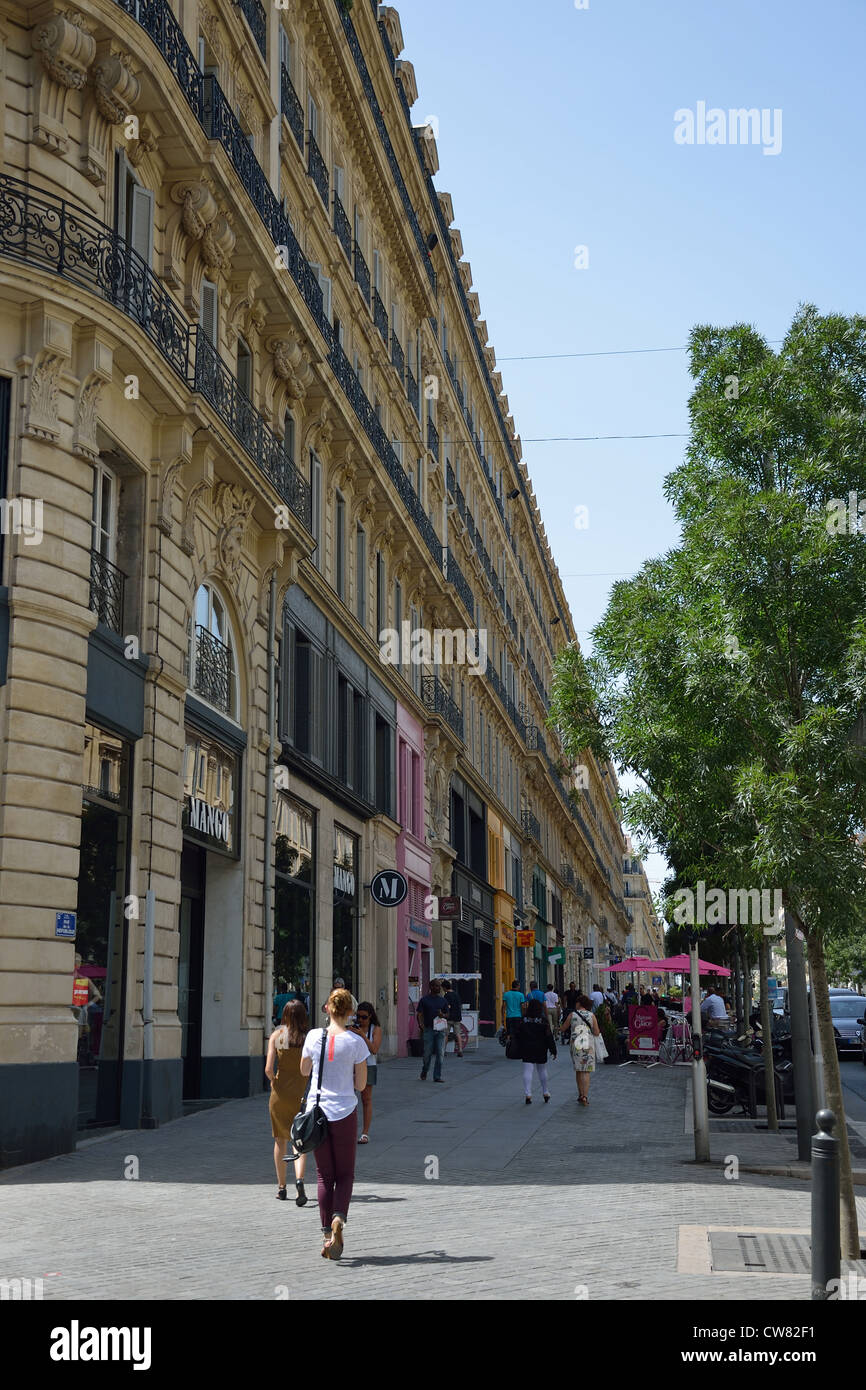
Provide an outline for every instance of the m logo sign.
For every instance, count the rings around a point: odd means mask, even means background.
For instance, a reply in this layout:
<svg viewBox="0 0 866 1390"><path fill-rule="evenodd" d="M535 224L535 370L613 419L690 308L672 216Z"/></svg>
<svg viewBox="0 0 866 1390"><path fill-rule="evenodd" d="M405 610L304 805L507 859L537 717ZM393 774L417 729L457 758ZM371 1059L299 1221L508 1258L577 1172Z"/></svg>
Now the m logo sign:
<svg viewBox="0 0 866 1390"><path fill-rule="evenodd" d="M375 875L370 885L371 895L374 901L380 906L393 907L403 902L407 895L408 887L406 878L399 871L384 870Z"/></svg>

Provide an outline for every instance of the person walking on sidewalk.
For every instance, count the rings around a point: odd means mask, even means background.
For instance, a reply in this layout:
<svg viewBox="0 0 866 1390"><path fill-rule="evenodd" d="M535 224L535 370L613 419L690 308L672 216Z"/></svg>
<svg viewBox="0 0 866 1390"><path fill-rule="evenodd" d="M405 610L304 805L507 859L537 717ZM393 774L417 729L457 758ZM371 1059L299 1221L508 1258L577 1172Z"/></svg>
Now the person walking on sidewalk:
<svg viewBox="0 0 866 1390"><path fill-rule="evenodd" d="M322 1257L339 1260L343 1252L343 1229L346 1224L354 1180L357 1126L355 1113L357 1106L356 1091L364 1092L367 1082L367 1058L371 1055L364 1039L347 1028L354 1009L352 995L345 987L332 990L326 1005L330 1021L328 1028L311 1029L304 1043L299 1070L309 1078L315 1066L317 1080L324 1039L321 1093L311 1081L306 1104L307 1112L318 1103L328 1120L327 1137L314 1152L318 1173L318 1199L323 1239Z"/></svg>
<svg viewBox="0 0 866 1390"><path fill-rule="evenodd" d="M447 1019L447 1007L441 993L440 982L435 979L430 982L429 993L421 998L416 1008L416 1016L423 1031L423 1058L420 1079L426 1080L431 1058L434 1058L434 1082L441 1082L445 1040L448 1026Z"/></svg>
<svg viewBox="0 0 866 1390"><path fill-rule="evenodd" d="M459 995L454 988L453 982L444 979L442 983L443 996L447 1009L448 1029L446 1035L445 1048L453 1035L454 1041L454 1056L462 1059L463 1055L462 1016L462 1002Z"/></svg>
<svg viewBox="0 0 866 1390"><path fill-rule="evenodd" d="M277 1199L287 1200L287 1146L291 1146L291 1128L293 1119L300 1109L305 1086L305 1078L300 1069L303 1045L310 1026L304 1003L296 999L286 1003L282 1011L281 1023L270 1036L265 1071L271 1085L269 1107L274 1143L274 1159L278 1180ZM294 1157L296 1204L301 1207L308 1201L304 1187L306 1155Z"/></svg>
<svg viewBox="0 0 866 1390"><path fill-rule="evenodd" d="M527 1006L526 1016L519 1023L517 1034L523 1066L523 1077L525 1104L531 1104L533 1069L537 1073L545 1103L550 1101L548 1085L547 1062L548 1053L555 1059L557 1052L554 1035L541 1003L533 998Z"/></svg>
<svg viewBox="0 0 866 1390"><path fill-rule="evenodd" d="M526 1000L527 1006L531 999L536 999L544 1005L544 993L539 988L537 981L533 979L530 981L529 990L526 996Z"/></svg>
<svg viewBox="0 0 866 1390"><path fill-rule="evenodd" d="M596 1061L594 1039L600 1032L598 1023L591 1009L590 999L584 994L578 994L577 1005L563 1025L564 1029L571 1027L571 1055L576 1077L579 1104L589 1106L588 1094L591 1074L595 1069Z"/></svg>
<svg viewBox="0 0 866 1390"><path fill-rule="evenodd" d="M551 983L548 983L544 998L545 1009L551 1030L555 1035L558 1024L560 1009L560 1000ZM527 1007L527 1018L529 1015L529 1011Z"/></svg>
<svg viewBox="0 0 866 1390"><path fill-rule="evenodd" d="M355 1016L356 1021L351 1030L364 1039L370 1052L367 1062L367 1083L361 1094L363 1117L363 1131L358 1141L359 1145L368 1143L372 1116L372 1087L377 1083L377 1056L382 1040L382 1029L374 1008L370 1002L366 1001L358 1004Z"/></svg>
<svg viewBox="0 0 866 1390"><path fill-rule="evenodd" d="M524 997L520 989L519 980L512 980L511 989L504 992L502 1006L502 1022L508 1036L514 1034L522 1018L525 1006Z"/></svg>

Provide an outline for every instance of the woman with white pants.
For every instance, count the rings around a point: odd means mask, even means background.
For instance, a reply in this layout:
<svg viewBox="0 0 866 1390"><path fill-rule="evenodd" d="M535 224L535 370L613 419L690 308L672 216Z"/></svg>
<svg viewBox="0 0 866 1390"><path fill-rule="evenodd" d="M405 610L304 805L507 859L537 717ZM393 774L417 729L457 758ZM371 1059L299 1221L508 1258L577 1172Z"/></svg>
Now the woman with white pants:
<svg viewBox="0 0 866 1390"><path fill-rule="evenodd" d="M557 1054L555 1039L545 1014L544 1006L540 1000L529 1000L525 1017L521 1020L517 1031L521 1058L523 1062L523 1073L525 1104L532 1104L533 1069L537 1074L545 1103L550 1100L547 1071L547 1058L549 1053L555 1058Z"/></svg>

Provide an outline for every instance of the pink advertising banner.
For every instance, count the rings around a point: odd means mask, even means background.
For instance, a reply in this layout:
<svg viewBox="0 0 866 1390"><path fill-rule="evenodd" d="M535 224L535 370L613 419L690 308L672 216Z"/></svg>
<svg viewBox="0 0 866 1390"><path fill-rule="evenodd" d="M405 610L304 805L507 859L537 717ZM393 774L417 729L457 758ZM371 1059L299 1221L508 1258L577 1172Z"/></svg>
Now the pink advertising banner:
<svg viewBox="0 0 866 1390"><path fill-rule="evenodd" d="M628 1026L629 1038L629 1056L658 1056L659 1048L659 1028L658 1011L655 1006L630 1005Z"/></svg>

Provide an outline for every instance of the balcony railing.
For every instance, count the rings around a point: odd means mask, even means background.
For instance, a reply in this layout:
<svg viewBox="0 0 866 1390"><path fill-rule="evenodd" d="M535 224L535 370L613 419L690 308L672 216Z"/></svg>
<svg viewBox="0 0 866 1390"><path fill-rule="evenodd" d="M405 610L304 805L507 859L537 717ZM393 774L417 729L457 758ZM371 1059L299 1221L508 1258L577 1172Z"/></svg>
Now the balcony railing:
<svg viewBox="0 0 866 1390"><path fill-rule="evenodd" d="M540 822L529 810L524 808L521 813L521 823L523 831L525 835L532 838L540 845L541 843L541 827Z"/></svg>
<svg viewBox="0 0 866 1390"><path fill-rule="evenodd" d="M267 62L267 17L265 9L259 0L236 0L238 7L244 14L263 59Z"/></svg>
<svg viewBox="0 0 866 1390"><path fill-rule="evenodd" d="M347 258L351 263L352 255L352 233L350 223L344 207L335 189L333 196L333 224L335 232Z"/></svg>
<svg viewBox="0 0 866 1390"><path fill-rule="evenodd" d="M402 382L404 376L405 366L405 356L404 351L393 329L391 335L391 360L394 367Z"/></svg>
<svg viewBox="0 0 866 1390"><path fill-rule="evenodd" d="M375 325L387 347L388 341L388 318L385 306L378 291L374 287L373 292L373 317Z"/></svg>
<svg viewBox="0 0 866 1390"><path fill-rule="evenodd" d="M308 148L308 173L315 185L326 208L328 204L329 192L329 174L323 157L316 141L311 131L307 134Z"/></svg>
<svg viewBox="0 0 866 1390"><path fill-rule="evenodd" d="M464 726L462 713L441 681L436 676L422 676L422 701L427 709L443 718L462 741L464 737Z"/></svg>
<svg viewBox="0 0 866 1390"><path fill-rule="evenodd" d="M371 280L369 268L360 248L356 240L354 247L354 276L366 303L369 305L371 289Z"/></svg>
<svg viewBox="0 0 866 1390"><path fill-rule="evenodd" d="M166 0L116 0L120 7L138 23L153 41L174 74L179 83L185 98L198 119L202 120L202 75L196 58L186 41L182 30Z"/></svg>
<svg viewBox="0 0 866 1390"><path fill-rule="evenodd" d="M295 467L270 429L243 392L205 333L191 324L141 257L120 237L85 211L51 195L31 191L25 183L4 176L0 178L0 255L39 266L85 288L119 309L141 328L187 387L202 393L301 522L309 529L311 516L309 485Z"/></svg>
<svg viewBox="0 0 866 1390"><path fill-rule="evenodd" d="M427 424L427 441L428 447L438 461L440 457L440 441L438 431L432 419L428 415Z"/></svg>
<svg viewBox="0 0 866 1390"><path fill-rule="evenodd" d="M231 711L231 692L234 675L231 649L205 627L196 624L195 635L195 665L193 689L211 704L226 713Z"/></svg>
<svg viewBox="0 0 866 1390"><path fill-rule="evenodd" d="M475 612L474 597L472 590L461 569L458 562L449 547L447 559L447 579L455 588L472 620L474 621Z"/></svg>
<svg viewBox="0 0 866 1390"><path fill-rule="evenodd" d="M122 635L123 629L125 576L122 571L94 548L91 552L90 573L89 607L97 613L99 621L116 634Z"/></svg>
<svg viewBox="0 0 866 1390"><path fill-rule="evenodd" d="M304 147L304 117L301 103L285 65L281 65L281 107L282 115L286 118L301 153Z"/></svg>

